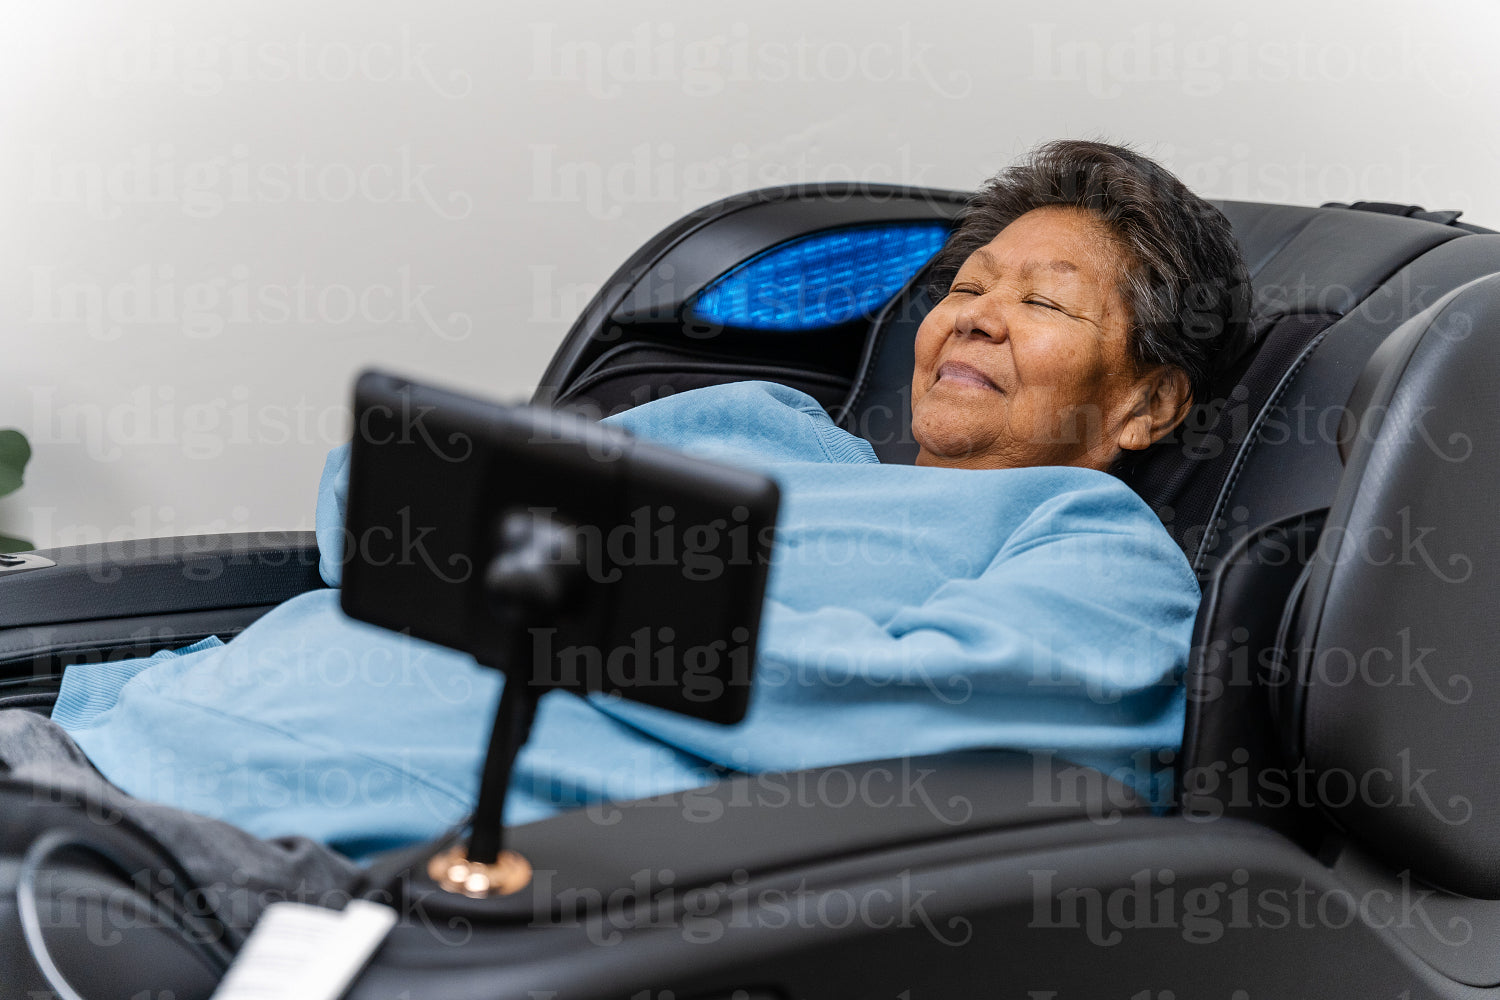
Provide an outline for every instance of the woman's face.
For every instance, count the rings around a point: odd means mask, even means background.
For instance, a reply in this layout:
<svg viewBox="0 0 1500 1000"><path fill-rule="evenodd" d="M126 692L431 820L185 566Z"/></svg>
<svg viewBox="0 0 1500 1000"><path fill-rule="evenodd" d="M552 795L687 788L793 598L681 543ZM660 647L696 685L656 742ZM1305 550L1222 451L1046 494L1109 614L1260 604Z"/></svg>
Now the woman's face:
<svg viewBox="0 0 1500 1000"><path fill-rule="evenodd" d="M925 318L916 337L912 395L913 433L920 447L918 465L976 468L1070 465L1107 469L1121 448L1146 447L1156 435L1152 393L1161 373L1137 373L1128 351L1129 311L1118 290L1126 262L1101 225L1082 209L1052 205L1023 214L964 262L947 295ZM1168 376L1183 391L1187 381Z"/></svg>

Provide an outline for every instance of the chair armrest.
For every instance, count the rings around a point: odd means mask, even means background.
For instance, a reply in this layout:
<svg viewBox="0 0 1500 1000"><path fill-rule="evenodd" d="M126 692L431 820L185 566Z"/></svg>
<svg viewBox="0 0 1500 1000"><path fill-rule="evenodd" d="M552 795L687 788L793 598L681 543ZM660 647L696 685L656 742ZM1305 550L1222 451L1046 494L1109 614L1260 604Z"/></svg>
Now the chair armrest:
<svg viewBox="0 0 1500 1000"><path fill-rule="evenodd" d="M318 552L313 531L292 532L255 532L166 537L63 547L33 553L54 564L0 571L0 629L250 606L273 605L301 593L325 586L318 572Z"/></svg>

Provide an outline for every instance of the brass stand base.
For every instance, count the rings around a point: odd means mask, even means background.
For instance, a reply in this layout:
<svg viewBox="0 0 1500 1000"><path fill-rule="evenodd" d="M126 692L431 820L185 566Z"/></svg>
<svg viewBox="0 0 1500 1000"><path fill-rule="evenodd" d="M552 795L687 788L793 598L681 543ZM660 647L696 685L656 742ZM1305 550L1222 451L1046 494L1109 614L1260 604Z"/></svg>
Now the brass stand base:
<svg viewBox="0 0 1500 1000"><path fill-rule="evenodd" d="M493 864L473 862L467 858L464 845L460 844L430 858L427 873L443 890L478 899L512 894L526 887L531 881L533 870L529 862L519 853L503 850Z"/></svg>

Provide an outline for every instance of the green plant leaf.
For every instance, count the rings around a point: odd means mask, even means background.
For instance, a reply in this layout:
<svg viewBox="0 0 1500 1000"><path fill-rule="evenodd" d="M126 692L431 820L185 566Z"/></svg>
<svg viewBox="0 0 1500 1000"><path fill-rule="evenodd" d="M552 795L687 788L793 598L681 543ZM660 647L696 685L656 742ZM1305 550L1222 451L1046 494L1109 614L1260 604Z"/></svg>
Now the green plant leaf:
<svg viewBox="0 0 1500 1000"><path fill-rule="evenodd" d="M18 430L0 430L0 497L17 490L23 484L23 470L31 456L31 449L25 437Z"/></svg>
<svg viewBox="0 0 1500 1000"><path fill-rule="evenodd" d="M32 542L22 539L0 534L0 553L26 552L34 550L35 546Z"/></svg>

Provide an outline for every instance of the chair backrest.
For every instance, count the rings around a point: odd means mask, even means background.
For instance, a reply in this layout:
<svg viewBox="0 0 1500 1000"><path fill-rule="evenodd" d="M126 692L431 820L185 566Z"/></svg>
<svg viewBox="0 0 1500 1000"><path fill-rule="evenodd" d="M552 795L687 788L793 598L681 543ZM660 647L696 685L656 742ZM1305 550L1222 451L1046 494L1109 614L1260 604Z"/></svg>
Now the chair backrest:
<svg viewBox="0 0 1500 1000"><path fill-rule="evenodd" d="M1288 598L1305 581L1330 511L1343 489L1385 474L1378 462L1346 470L1339 443L1357 381L1382 343L1453 291L1500 270L1500 235L1409 206L1305 207L1219 201L1238 238L1255 286L1252 345L1171 437L1121 475L1152 505L1191 561L1205 590L1189 669L1187 726L1178 771L1182 807L1191 813L1250 817L1312 842L1333 822L1368 820L1298 791L1294 771L1308 759L1342 760L1319 741L1303 742L1304 713L1344 704L1280 656ZM917 450L908 425L914 332L929 309L917 247L879 275L884 300L840 313L827 325L806 302L872 280L848 262L831 283L816 254L785 254L760 271L745 266L806 245L809 238L888 226L951 225L966 197L960 192L828 186L761 191L708 206L671 227L627 262L579 319L546 375L538 400L610 411L683 388L747 378L772 378L809 391L848 429L870 441L883 462L911 462ZM734 296L795 317L779 327L737 325L733 308L706 321L705 298L719 305ZM1479 856L1475 846L1442 869L1449 877ZM1463 292L1465 305L1494 293L1488 283ZM1276 717L1289 689L1309 692ZM1365 708L1377 714L1395 710L1375 696ZM723 288L737 274L760 287Z"/></svg>
<svg viewBox="0 0 1500 1000"><path fill-rule="evenodd" d="M1283 610L1304 568L1321 549L1325 521L1341 489L1371 476L1371 469L1346 469L1339 445L1357 383L1381 344L1453 290L1500 270L1500 235L1395 216L1336 208L1296 210L1306 221L1258 262L1256 234L1270 235L1272 214L1255 221L1258 206L1224 205L1242 238L1256 281L1257 319L1266 329L1259 349L1240 382L1223 395L1223 410L1207 437L1184 434L1185 446L1206 452L1170 512L1171 499L1158 506L1193 560L1205 588L1188 675L1188 716L1179 774L1183 808L1206 814L1244 816L1314 840L1330 816L1286 735L1297 723L1268 711L1296 683L1282 657Z"/></svg>
<svg viewBox="0 0 1500 1000"><path fill-rule="evenodd" d="M1395 869L1410 870L1431 884L1471 897L1500 901L1500 742L1494 737L1500 697L1500 530L1495 527L1496 498L1500 496L1500 272L1449 289L1387 336L1358 372L1336 446L1346 463L1321 536L1285 610L1279 643L1286 653L1273 704L1285 755L1308 772L1313 802L1339 827Z"/></svg>

